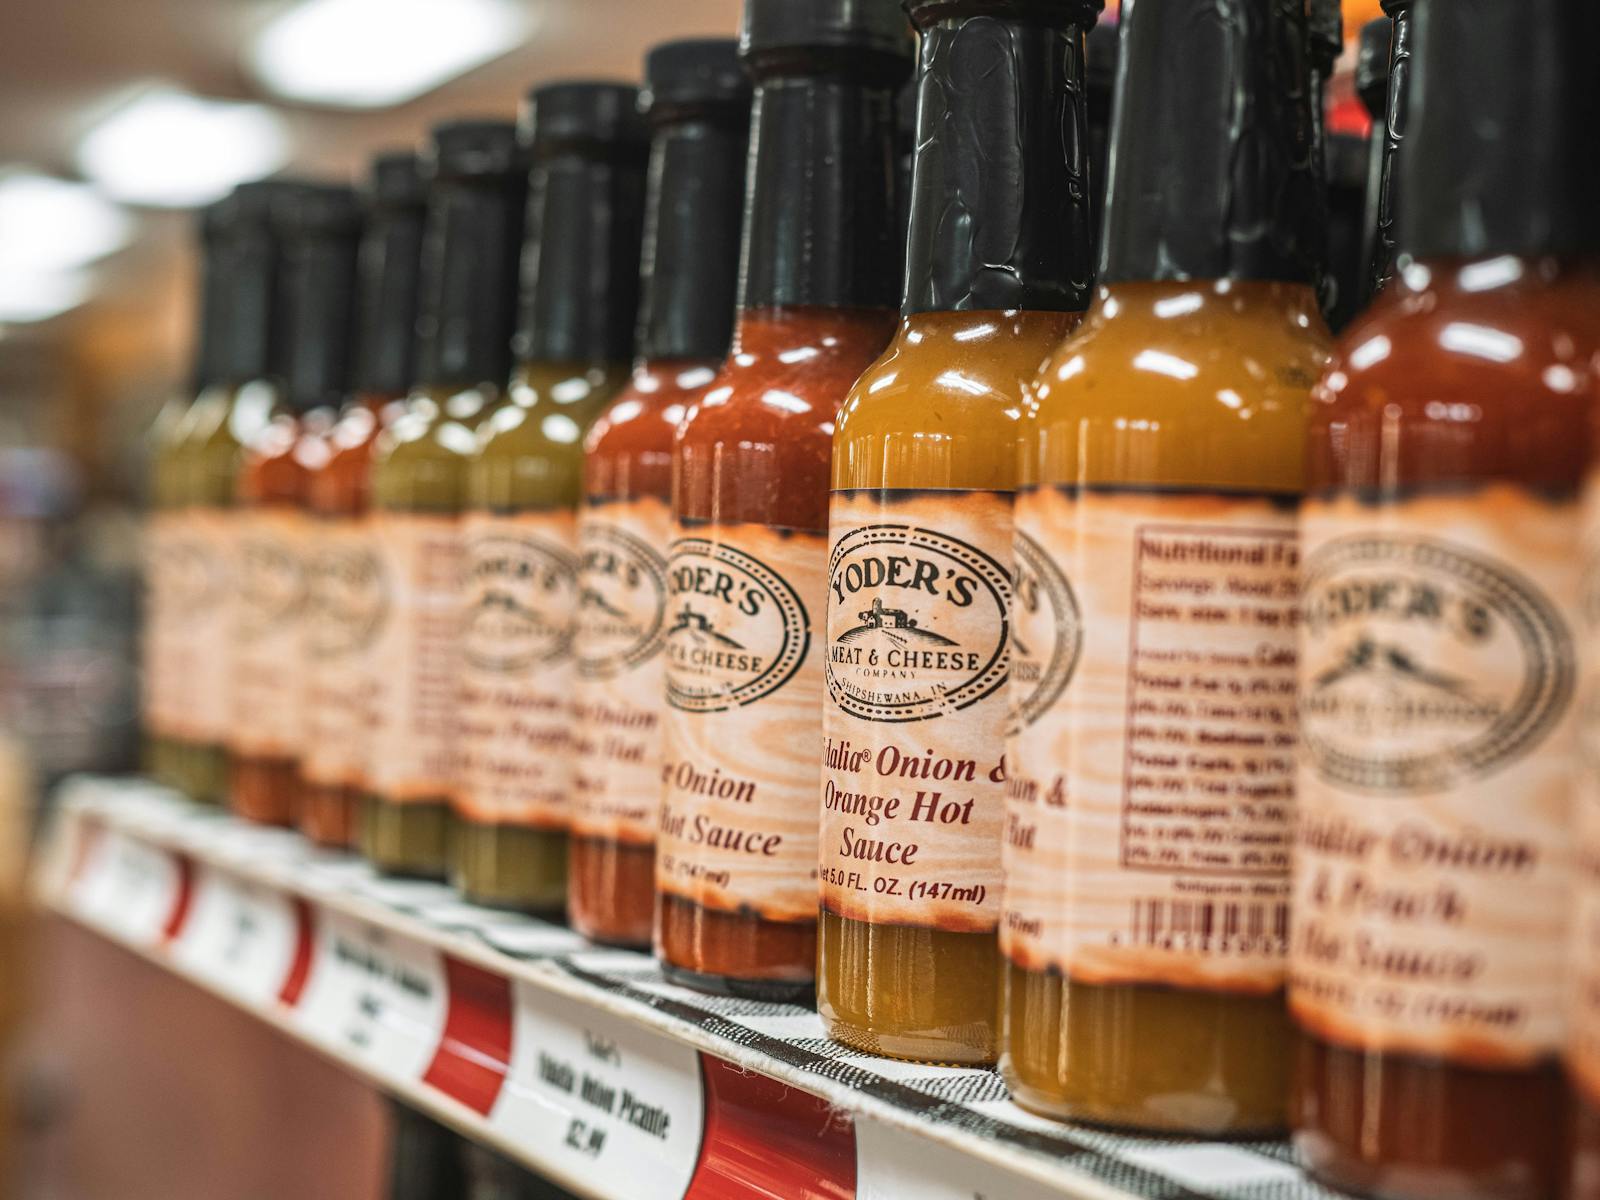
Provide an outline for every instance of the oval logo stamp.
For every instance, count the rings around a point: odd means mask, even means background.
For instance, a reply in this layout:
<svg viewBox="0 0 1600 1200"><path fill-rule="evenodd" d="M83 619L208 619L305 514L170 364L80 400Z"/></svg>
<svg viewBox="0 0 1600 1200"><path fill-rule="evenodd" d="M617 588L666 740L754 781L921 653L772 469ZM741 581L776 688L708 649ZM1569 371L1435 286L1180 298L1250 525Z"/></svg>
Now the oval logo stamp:
<svg viewBox="0 0 1600 1200"><path fill-rule="evenodd" d="M667 564L659 552L643 539L622 526L598 519L586 519L582 527L580 579L577 620L577 667L583 675L593 678L611 678L657 655L664 643L667 590Z"/></svg>
<svg viewBox="0 0 1600 1200"><path fill-rule="evenodd" d="M534 536L486 532L467 541L464 577L465 621L462 634L463 653L470 664L485 671L512 672L555 660L572 652L578 559L565 545Z"/></svg>

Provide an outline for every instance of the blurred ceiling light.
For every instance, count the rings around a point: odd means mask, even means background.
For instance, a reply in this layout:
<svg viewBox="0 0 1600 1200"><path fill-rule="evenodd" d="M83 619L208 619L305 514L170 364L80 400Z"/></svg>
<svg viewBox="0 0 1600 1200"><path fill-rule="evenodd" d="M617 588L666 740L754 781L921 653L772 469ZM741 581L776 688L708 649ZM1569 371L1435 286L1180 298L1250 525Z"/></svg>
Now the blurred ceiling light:
<svg viewBox="0 0 1600 1200"><path fill-rule="evenodd" d="M237 183L269 174L285 164L289 151L288 135L281 115L264 105L205 99L172 88L158 87L142 92L97 123L79 143L77 159L79 167L108 194L127 203L163 207L185 207L208 203L225 195Z"/></svg>
<svg viewBox="0 0 1600 1200"><path fill-rule="evenodd" d="M32 273L64 270L90 263L123 247L131 234L132 220L122 209L104 199L92 187L26 171L0 173L0 272Z"/></svg>
<svg viewBox="0 0 1600 1200"><path fill-rule="evenodd" d="M76 307L87 299L90 292L90 280L86 273L79 271L32 272L16 270L0 270L0 323L22 324L46 320Z"/></svg>
<svg viewBox="0 0 1600 1200"><path fill-rule="evenodd" d="M276 94L304 102L351 108L385 107L408 101L516 47L530 36L535 21L526 0L303 0L269 23L258 37L249 56L258 78Z"/></svg>

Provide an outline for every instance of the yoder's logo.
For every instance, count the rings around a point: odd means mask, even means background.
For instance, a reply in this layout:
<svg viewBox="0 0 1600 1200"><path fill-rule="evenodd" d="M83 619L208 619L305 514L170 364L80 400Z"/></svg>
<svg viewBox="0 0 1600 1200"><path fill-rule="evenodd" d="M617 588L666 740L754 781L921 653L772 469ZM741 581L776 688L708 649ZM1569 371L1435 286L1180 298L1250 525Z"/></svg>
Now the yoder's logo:
<svg viewBox="0 0 1600 1200"><path fill-rule="evenodd" d="M252 641L298 617L306 601L306 578L302 560L283 539L266 533L248 535L240 544L238 586L239 608L237 634L244 641Z"/></svg>
<svg viewBox="0 0 1600 1200"><path fill-rule="evenodd" d="M900 722L922 720L964 709L998 690L1008 679L1011 587L1008 570L984 551L948 534L908 524L878 523L851 530L837 541L829 560L829 650L825 677L831 697L845 712L872 721Z"/></svg>
<svg viewBox="0 0 1600 1200"><path fill-rule="evenodd" d="M1576 674L1572 636L1564 617L1533 583L1512 568L1454 544L1426 538L1350 536L1326 544L1307 561L1304 597L1304 670L1301 706L1301 739L1317 772L1331 782L1365 791L1402 794L1437 790L1491 773L1536 748L1572 705Z"/></svg>
<svg viewBox="0 0 1600 1200"><path fill-rule="evenodd" d="M359 652L371 644L389 609L389 594L381 562L373 546L364 539L334 537L310 558L307 569L309 649L321 658L338 658Z"/></svg>
<svg viewBox="0 0 1600 1200"><path fill-rule="evenodd" d="M466 547L466 617L463 632L463 650L468 662L480 669L499 672L519 671L572 653L578 560L566 546L536 536L495 533L474 538Z"/></svg>
<svg viewBox="0 0 1600 1200"><path fill-rule="evenodd" d="M1012 673L1015 709L1013 722L1018 728L1032 724L1054 704L1072 678L1081 655L1083 640L1081 611L1069 581L1047 552L1022 530L1016 530L1014 543L1015 557L1015 627L1012 634Z"/></svg>
<svg viewBox="0 0 1600 1200"><path fill-rule="evenodd" d="M668 605L666 639L667 700L676 708L691 712L717 712L753 703L784 685L801 666L809 650L811 638L809 615L801 597L783 577L756 557L736 547L706 538L684 537L674 542L668 560Z"/></svg>
<svg viewBox="0 0 1600 1200"><path fill-rule="evenodd" d="M667 587L667 564L660 554L644 540L625 529L598 519L587 521L583 527L577 621L577 665L581 673L594 678L610 678L652 658L664 646Z"/></svg>

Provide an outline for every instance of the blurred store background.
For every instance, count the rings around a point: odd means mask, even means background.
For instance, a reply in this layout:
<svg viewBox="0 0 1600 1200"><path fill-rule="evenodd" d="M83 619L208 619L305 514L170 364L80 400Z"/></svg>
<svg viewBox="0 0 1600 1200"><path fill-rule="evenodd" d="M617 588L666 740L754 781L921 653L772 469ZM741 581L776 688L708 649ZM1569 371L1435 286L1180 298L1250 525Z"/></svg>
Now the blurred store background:
<svg viewBox="0 0 1600 1200"><path fill-rule="evenodd" d="M292 1137L310 1145L374 1141L383 1118L377 1099L309 1057L274 1055L270 1033L125 959L109 963L78 934L56 930L28 987L36 1017L26 1043L45 1050L5 1057L5 1026L22 986L18 907L21 849L48 785L70 771L131 769L136 754L138 510L144 485L147 429L159 406L189 379L196 294L194 211L242 181L283 171L356 180L377 148L418 146L428 127L451 115L512 115L530 84L574 75L637 79L644 48L672 36L734 33L741 0L9 0L0 17L0 1069L14 1086L0 1087L0 1200L8 1200L6 1096L20 1096L27 1199L370 1196L377 1159L339 1154L279 1157L273 1147ZM1356 33L1379 12L1379 0L1345 0L1347 53L1331 90L1334 131L1365 137L1366 117L1351 83ZM125 1104L159 1068L179 1070L191 1085L143 1123L129 1123ZM190 1031L206 1062L174 1063L172 1046L128 1036L151 1023ZM87 1093L75 1065L112 1063L116 1078ZM254 1076L248 1097L226 1083L249 1062ZM202 1145L191 1135L203 1112L218 1135ZM93 1005L106 994L119 997L114 1022ZM185 1172L164 1170L180 1146L189 1157ZM299 1105L309 1078L318 1103Z"/></svg>

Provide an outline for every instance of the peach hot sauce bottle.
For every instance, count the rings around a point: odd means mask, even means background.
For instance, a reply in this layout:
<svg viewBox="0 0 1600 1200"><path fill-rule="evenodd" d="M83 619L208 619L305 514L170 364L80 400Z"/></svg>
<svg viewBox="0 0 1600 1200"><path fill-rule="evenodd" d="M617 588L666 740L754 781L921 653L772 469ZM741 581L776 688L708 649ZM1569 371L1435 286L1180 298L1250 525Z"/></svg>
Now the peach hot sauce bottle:
<svg viewBox="0 0 1600 1200"><path fill-rule="evenodd" d="M600 942L648 947L654 910L654 841L661 780L661 704L673 438L687 407L702 394L726 352L732 325L751 95L732 40L695 40L663 44L647 55L645 103L653 131L647 198L639 363L631 381L593 424L585 444L585 499L579 518L580 579L577 624L577 705L572 823L569 847L568 915L575 928Z"/></svg>
<svg viewBox="0 0 1600 1200"><path fill-rule="evenodd" d="M314 436L301 453L316 460L305 483L312 551L307 560L307 618L303 635L303 734L297 827L311 840L330 847L353 846L365 774L371 701L370 650L386 599L368 515L373 445L381 429L396 415L412 379L419 272L426 190L417 156L403 151L376 158L366 198L368 220L358 256L356 358L352 395L332 429Z"/></svg>
<svg viewBox="0 0 1600 1200"><path fill-rule="evenodd" d="M231 696L230 795L235 811L253 821L290 825L299 789L301 666L300 642L306 619L306 554L311 539L305 505L309 470L326 452L319 438L346 389L357 243L361 226L360 204L351 188L330 186L307 187L282 201L274 215L283 245L274 328L272 376L279 393L271 420L246 450L236 482L239 529Z"/></svg>
<svg viewBox="0 0 1600 1200"><path fill-rule="evenodd" d="M895 5L792 4L790 0L749 0L740 49L755 81L751 174L743 240L742 292L731 357L711 388L686 417L675 446L672 544L668 558L664 791L657 845L657 953L669 978L706 990L766 998L810 1000L815 977L822 682L829 466L834 419L850 385L887 344L893 326L895 211L891 192L895 89L910 65L908 28Z"/></svg>

